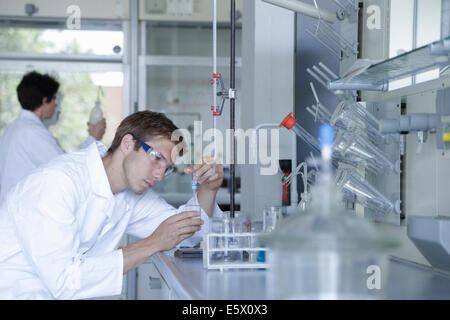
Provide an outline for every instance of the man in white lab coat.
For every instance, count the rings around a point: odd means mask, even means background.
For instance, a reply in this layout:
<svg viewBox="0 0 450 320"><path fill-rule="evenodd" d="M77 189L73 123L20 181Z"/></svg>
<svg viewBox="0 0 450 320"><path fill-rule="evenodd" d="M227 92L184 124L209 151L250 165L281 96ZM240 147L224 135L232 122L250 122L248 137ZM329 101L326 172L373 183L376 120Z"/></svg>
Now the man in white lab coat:
<svg viewBox="0 0 450 320"><path fill-rule="evenodd" d="M0 299L79 299L121 294L123 275L143 262L156 252L169 250L198 231L202 232L207 229L209 217L216 216L221 212L214 200L223 179L223 167L217 163L215 174L211 164L204 162L194 167L199 178L198 197L192 198L188 203L199 203L201 211L184 211L183 206L176 210L150 189L171 170L178 147L171 139L171 134L176 128L171 121L162 114L149 111L144 111L130 115L121 122L109 151L99 143L93 143L88 148L59 156L35 170L14 187L0 206ZM123 234L129 234L143 239L122 249L117 249ZM186 174L192 174L192 168L185 168Z"/></svg>
<svg viewBox="0 0 450 320"><path fill-rule="evenodd" d="M23 77L17 88L18 99L22 107L19 117L7 128L0 140L0 203L3 201L8 191L22 178L29 174L32 170L45 163L64 152L48 129L44 125L43 121L52 118L57 107L57 102L56 100L59 84L55 79L48 75L43 75L36 72L30 72ZM104 132L105 123L104 121L94 126L89 126L89 134L95 138L90 137L87 141L91 141L95 139L101 139Z"/></svg>

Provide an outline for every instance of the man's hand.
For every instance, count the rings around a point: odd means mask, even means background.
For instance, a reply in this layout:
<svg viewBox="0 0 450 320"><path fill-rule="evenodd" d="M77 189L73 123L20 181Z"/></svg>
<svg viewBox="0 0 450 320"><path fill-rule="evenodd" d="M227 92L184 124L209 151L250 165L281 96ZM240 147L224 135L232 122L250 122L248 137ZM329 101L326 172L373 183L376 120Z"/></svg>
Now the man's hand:
<svg viewBox="0 0 450 320"><path fill-rule="evenodd" d="M207 188L211 191L217 191L222 184L224 176L224 170L222 165L217 163L216 164L215 173L214 170L214 159L210 158L203 158L201 164L196 164L192 167L185 167L184 170L185 173L191 175L192 175L194 170L196 172L194 173L198 178L198 182L203 188Z"/></svg>
<svg viewBox="0 0 450 320"><path fill-rule="evenodd" d="M197 164L192 167L184 167L184 173L192 175L194 170L195 172L194 174L199 177L198 181L199 185L197 195L198 201L202 209L206 212L209 217L211 217L213 213L216 195L218 191L222 184L224 176L224 170L222 165L216 162L216 169L214 173L214 158L203 158L201 164Z"/></svg>
<svg viewBox="0 0 450 320"><path fill-rule="evenodd" d="M171 216L160 224L153 234L146 238L129 245L122 249L123 255L123 273L125 274L138 266L155 253L172 249L181 242L181 241L190 237L196 232L200 230L203 220L199 219L200 213L193 211L187 211Z"/></svg>
<svg viewBox="0 0 450 320"><path fill-rule="evenodd" d="M88 127L88 131L90 136L94 137L97 141L100 141L103 137L104 134L106 130L106 119L104 118L95 124L90 124L89 122L87 123Z"/></svg>
<svg viewBox="0 0 450 320"><path fill-rule="evenodd" d="M186 211L170 217L163 222L158 227L148 239L155 243L158 251L164 251L172 249L182 241L190 237L200 230L201 226L204 222L200 218L200 212L192 211Z"/></svg>

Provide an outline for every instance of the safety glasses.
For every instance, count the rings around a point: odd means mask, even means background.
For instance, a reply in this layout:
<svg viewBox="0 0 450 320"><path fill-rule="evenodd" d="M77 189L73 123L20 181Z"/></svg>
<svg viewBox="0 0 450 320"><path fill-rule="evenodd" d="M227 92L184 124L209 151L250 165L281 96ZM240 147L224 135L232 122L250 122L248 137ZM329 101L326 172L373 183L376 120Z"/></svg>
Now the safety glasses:
<svg viewBox="0 0 450 320"><path fill-rule="evenodd" d="M169 164L169 163L162 154L158 151L154 150L151 146L144 142L136 138L134 139L138 142L139 142L146 153L150 158L154 166L158 169L163 169L165 170L164 177L166 177L171 174L174 170L174 166Z"/></svg>

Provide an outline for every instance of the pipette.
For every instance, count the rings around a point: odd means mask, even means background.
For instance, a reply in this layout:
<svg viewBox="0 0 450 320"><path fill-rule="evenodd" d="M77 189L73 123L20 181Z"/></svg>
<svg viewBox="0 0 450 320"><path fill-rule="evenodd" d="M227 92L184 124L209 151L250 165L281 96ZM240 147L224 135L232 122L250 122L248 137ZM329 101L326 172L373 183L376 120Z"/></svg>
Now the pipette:
<svg viewBox="0 0 450 320"><path fill-rule="evenodd" d="M191 186L193 195L194 203L198 205L197 193L198 187L198 177L196 175L196 171L193 165L192 180Z"/></svg>

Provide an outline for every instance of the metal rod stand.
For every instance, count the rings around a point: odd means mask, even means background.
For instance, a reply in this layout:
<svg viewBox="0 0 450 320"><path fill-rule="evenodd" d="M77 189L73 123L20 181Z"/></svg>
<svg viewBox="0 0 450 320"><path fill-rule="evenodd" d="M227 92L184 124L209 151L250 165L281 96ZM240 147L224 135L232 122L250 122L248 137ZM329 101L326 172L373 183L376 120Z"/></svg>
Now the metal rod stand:
<svg viewBox="0 0 450 320"><path fill-rule="evenodd" d="M235 98L230 96L230 127L232 136L231 143L231 153L230 176L231 189L230 192L230 218L235 218L235 164L236 160L235 149ZM235 0L231 0L231 43L230 66L230 92L235 92L235 31L236 17Z"/></svg>

